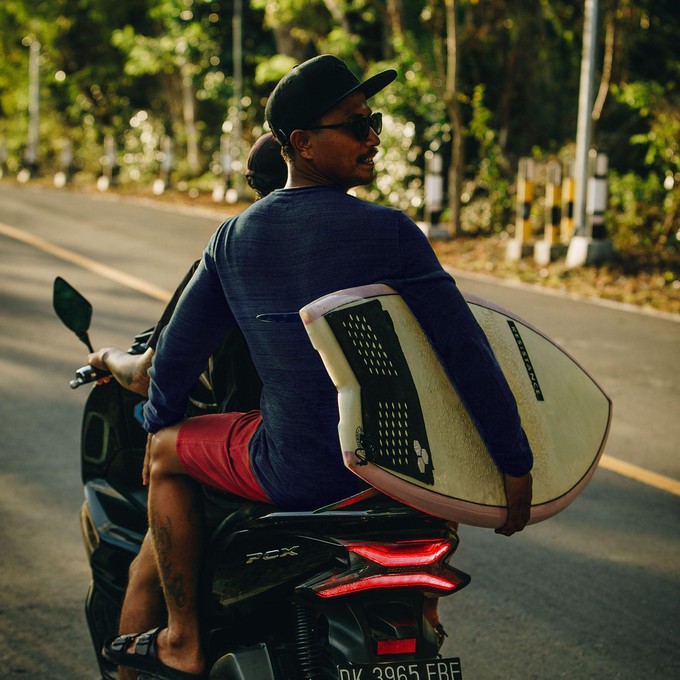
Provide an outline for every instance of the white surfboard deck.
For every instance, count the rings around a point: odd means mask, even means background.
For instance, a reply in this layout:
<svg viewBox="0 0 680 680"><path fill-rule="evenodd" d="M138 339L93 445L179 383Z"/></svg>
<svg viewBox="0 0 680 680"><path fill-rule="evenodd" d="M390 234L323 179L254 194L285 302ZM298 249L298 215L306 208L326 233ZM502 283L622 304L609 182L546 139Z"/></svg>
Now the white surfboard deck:
<svg viewBox="0 0 680 680"><path fill-rule="evenodd" d="M506 519L506 501L502 477L415 317L398 293L383 284L378 284L332 293L305 306L299 314L338 391L340 444L346 466L377 489L409 505L439 517L481 527L499 527ZM545 335L510 312L473 296L464 296L487 337L518 404L521 420L534 454L531 524L549 518L569 505L591 479L604 448L611 420L611 400L574 359ZM411 385L401 395L400 382ZM391 320L385 324L385 311Z"/></svg>

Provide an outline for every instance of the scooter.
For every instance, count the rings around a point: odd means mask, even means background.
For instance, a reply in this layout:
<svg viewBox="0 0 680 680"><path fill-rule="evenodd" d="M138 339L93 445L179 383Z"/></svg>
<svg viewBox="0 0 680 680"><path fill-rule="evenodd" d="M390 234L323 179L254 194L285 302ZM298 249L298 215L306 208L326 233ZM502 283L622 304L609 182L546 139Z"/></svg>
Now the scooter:
<svg viewBox="0 0 680 680"><path fill-rule="evenodd" d="M426 600L454 594L469 583L471 577L449 564L459 542L458 533L443 520L414 510L370 488L350 498L310 512L283 512L272 506L204 490L205 509L209 527L208 547L201 580L201 613L211 680L463 680L459 657L440 658L437 634L424 615ZM90 365L77 369L71 388L92 384L84 409L81 440L81 469L85 498L80 514L82 533L92 576L84 608L102 680L115 680L118 671L100 654L105 640L117 634L118 620L130 565L147 531L146 490L141 481L146 435L141 425L144 400ZM55 279L53 305L58 317L93 352L88 333L92 316L92 305L63 278ZM144 353L151 330L136 336L128 352ZM202 386L195 400L204 414L209 400Z"/></svg>

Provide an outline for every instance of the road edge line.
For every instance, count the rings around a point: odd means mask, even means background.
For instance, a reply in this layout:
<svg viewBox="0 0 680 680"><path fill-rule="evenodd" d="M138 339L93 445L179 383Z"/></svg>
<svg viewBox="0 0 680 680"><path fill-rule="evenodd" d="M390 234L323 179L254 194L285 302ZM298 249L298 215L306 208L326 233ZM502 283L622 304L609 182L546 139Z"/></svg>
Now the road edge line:
<svg viewBox="0 0 680 680"><path fill-rule="evenodd" d="M59 259L69 262L103 277L116 282L150 297L167 303L171 298L171 293L144 280L79 254L46 241L41 238L17 228L0 222L0 234L36 248Z"/></svg>
<svg viewBox="0 0 680 680"><path fill-rule="evenodd" d="M603 454L600 461L599 466L615 473L680 497L680 482L662 474L647 470L634 464L629 463L609 455Z"/></svg>

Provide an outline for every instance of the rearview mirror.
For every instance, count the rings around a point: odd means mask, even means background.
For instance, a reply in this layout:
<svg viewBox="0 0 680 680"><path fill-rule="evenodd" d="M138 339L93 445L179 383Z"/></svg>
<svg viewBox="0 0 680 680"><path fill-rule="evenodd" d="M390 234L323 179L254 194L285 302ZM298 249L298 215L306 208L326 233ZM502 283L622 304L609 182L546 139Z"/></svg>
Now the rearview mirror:
<svg viewBox="0 0 680 680"><path fill-rule="evenodd" d="M61 277L57 277L54 282L53 293L53 305L55 312L61 321L72 331L93 351L87 333L89 329L92 316L92 307L89 301L72 286Z"/></svg>

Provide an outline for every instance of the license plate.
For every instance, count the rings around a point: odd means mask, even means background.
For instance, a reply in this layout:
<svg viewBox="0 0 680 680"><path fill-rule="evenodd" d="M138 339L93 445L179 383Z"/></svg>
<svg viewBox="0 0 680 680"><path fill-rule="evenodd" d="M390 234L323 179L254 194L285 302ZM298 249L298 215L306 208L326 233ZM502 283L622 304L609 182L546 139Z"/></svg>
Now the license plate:
<svg viewBox="0 0 680 680"><path fill-rule="evenodd" d="M357 664L338 666L338 680L462 680L462 672L459 657L435 659L371 664Z"/></svg>

